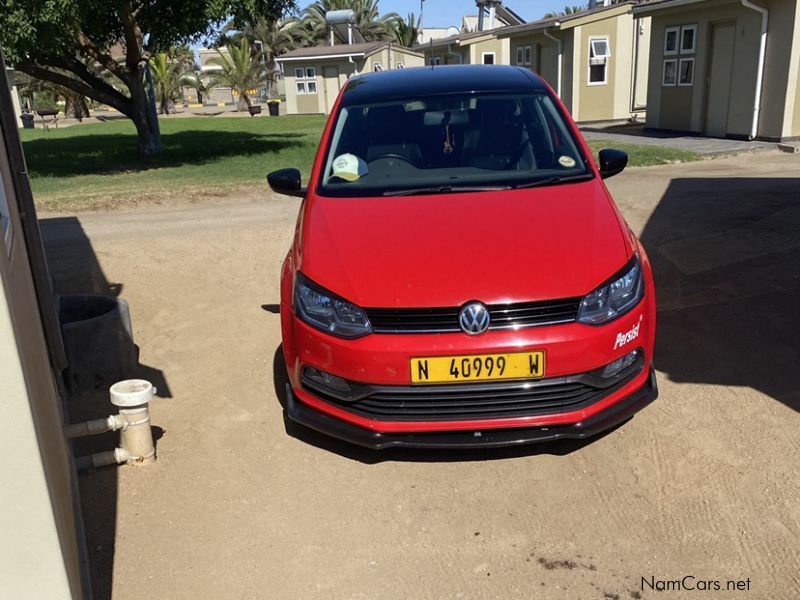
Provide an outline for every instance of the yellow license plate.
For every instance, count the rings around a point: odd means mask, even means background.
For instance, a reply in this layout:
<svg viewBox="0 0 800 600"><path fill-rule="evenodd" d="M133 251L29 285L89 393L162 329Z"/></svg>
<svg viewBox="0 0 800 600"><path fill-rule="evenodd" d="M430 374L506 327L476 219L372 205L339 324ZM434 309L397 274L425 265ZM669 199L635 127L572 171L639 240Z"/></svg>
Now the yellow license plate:
<svg viewBox="0 0 800 600"><path fill-rule="evenodd" d="M463 356L412 358L410 362L412 384L451 383L516 379L540 378L544 376L545 368L545 351L540 351Z"/></svg>

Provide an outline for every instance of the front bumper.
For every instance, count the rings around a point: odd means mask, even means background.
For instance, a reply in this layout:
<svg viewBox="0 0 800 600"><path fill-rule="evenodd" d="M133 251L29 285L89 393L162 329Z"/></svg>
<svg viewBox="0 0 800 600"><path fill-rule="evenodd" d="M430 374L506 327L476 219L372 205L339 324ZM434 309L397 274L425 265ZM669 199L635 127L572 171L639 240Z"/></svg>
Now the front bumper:
<svg viewBox="0 0 800 600"><path fill-rule="evenodd" d="M657 398L658 394L655 373L651 365L649 376L642 387L607 408L577 423L544 427L503 429L440 431L419 433L383 433L366 429L317 411L296 400L291 385L286 384L286 417L299 424L347 442L374 449L386 449L395 447L428 448L505 447L565 439L582 439L592 437L625 421Z"/></svg>

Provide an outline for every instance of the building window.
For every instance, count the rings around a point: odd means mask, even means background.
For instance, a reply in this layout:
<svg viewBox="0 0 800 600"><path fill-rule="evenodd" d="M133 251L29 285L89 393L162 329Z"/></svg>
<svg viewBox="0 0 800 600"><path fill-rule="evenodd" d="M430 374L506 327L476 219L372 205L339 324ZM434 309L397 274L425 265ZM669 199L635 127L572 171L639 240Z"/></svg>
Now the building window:
<svg viewBox="0 0 800 600"><path fill-rule="evenodd" d="M397 62L396 65L396 69L404 69L405 67L403 62Z"/></svg>
<svg viewBox="0 0 800 600"><path fill-rule="evenodd" d="M679 60L678 77L678 86L693 86L694 62L694 58L683 58Z"/></svg>
<svg viewBox="0 0 800 600"><path fill-rule="evenodd" d="M527 67L532 65L532 46L526 46L524 49L524 63Z"/></svg>
<svg viewBox="0 0 800 600"><path fill-rule="evenodd" d="M697 25L686 25L681 28L680 47L680 54L691 54L695 53Z"/></svg>
<svg viewBox="0 0 800 600"><path fill-rule="evenodd" d="M493 52L483 52L482 55L482 64L487 65L494 65L495 63L495 53Z"/></svg>
<svg viewBox="0 0 800 600"><path fill-rule="evenodd" d="M662 81L662 86L675 86L677 79L677 65L678 61L675 59L668 59L663 62Z"/></svg>
<svg viewBox="0 0 800 600"><path fill-rule="evenodd" d="M520 47L522 46L516 48L516 64L519 65L523 65L524 63L524 47Z"/></svg>
<svg viewBox="0 0 800 600"><path fill-rule="evenodd" d="M373 62L373 71L375 72L379 72L383 70L382 64L379 62Z"/></svg>
<svg viewBox="0 0 800 600"><path fill-rule="evenodd" d="M599 38L590 38L589 43L589 62L588 85L602 85L607 83L608 67L608 60L611 56L609 41L608 37L603 37Z"/></svg>
<svg viewBox="0 0 800 600"><path fill-rule="evenodd" d="M665 29L664 48L664 54L667 55L678 54L678 40L680 29L679 27L668 27Z"/></svg>
<svg viewBox="0 0 800 600"><path fill-rule="evenodd" d="M435 56L431 58L430 64L433 66L437 65L441 65L441 57L437 56Z"/></svg>
<svg viewBox="0 0 800 600"><path fill-rule="evenodd" d="M312 94L317 94L316 70L315 67L309 67L305 68L295 68L296 88L296 93L299 95Z"/></svg>

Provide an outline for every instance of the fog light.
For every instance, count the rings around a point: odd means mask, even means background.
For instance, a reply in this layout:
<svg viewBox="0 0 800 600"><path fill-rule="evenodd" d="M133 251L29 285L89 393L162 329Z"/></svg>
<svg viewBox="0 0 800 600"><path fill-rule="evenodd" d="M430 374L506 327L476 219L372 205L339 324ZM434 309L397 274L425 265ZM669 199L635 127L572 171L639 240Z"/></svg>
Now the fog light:
<svg viewBox="0 0 800 600"><path fill-rule="evenodd" d="M303 373L304 379L314 387L318 386L324 390L337 392L343 395L351 395L351 389L346 380L342 378L312 367L305 367Z"/></svg>
<svg viewBox="0 0 800 600"><path fill-rule="evenodd" d="M601 373L601 377L605 379L612 378L629 367L637 361L642 354L641 349L637 349L608 364Z"/></svg>

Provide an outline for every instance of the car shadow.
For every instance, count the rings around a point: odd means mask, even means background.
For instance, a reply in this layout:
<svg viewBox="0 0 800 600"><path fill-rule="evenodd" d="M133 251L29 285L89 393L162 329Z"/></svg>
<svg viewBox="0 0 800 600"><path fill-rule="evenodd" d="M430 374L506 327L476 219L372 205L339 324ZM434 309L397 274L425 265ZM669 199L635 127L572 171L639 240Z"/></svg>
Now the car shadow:
<svg viewBox="0 0 800 600"><path fill-rule="evenodd" d="M673 180L647 222L641 237L652 263L656 282L658 313L655 360L657 369L667 374L672 381L746 387L760 391L796 411L800 410L800 382L796 370L800 360L800 305L798 301L800 285L800 178L684 178Z"/></svg>
<svg viewBox="0 0 800 600"><path fill-rule="evenodd" d="M276 350L273 357L273 378L275 395L283 412L285 430L288 435L317 448L336 454L342 457L369 465L387 462L424 462L437 463L487 461L543 455L565 456L577 451L611 433L626 423L626 421L594 437L583 440L575 440L571 439L501 448L439 449L413 449L395 448L383 450L375 450L351 444L316 431L291 421L286 415L286 385L289 381L281 345Z"/></svg>

